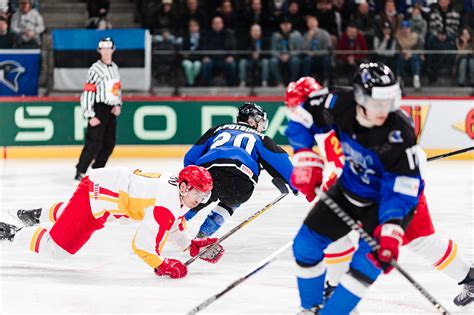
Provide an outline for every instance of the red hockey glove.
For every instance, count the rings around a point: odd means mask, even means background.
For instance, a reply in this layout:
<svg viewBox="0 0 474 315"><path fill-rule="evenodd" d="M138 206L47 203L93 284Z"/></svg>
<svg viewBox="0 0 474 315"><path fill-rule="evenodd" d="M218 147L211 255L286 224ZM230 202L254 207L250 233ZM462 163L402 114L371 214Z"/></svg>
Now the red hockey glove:
<svg viewBox="0 0 474 315"><path fill-rule="evenodd" d="M196 238L191 241L190 251L190 255L193 257L199 254L201 248L204 248L217 242L219 238ZM215 264L220 260L224 253L224 248L219 244L211 249L199 258L208 262Z"/></svg>
<svg viewBox="0 0 474 315"><path fill-rule="evenodd" d="M169 276L174 279L179 278L185 277L187 274L187 267L182 263L178 260L169 258L165 258L161 265L158 267L154 269L156 275L159 276Z"/></svg>
<svg viewBox="0 0 474 315"><path fill-rule="evenodd" d="M374 236L379 242L380 247L377 252L369 255L369 257L376 266L382 268L385 274L389 273L393 268L390 264L392 259L396 260L398 259L399 249L403 242L404 231L400 225L391 223L385 223L377 226L374 232Z"/></svg>
<svg viewBox="0 0 474 315"><path fill-rule="evenodd" d="M323 177L323 172L324 162L317 153L309 149L303 149L294 154L293 161L294 168L290 180L291 184L304 194L309 202L313 201L316 196L315 189L321 185Z"/></svg>

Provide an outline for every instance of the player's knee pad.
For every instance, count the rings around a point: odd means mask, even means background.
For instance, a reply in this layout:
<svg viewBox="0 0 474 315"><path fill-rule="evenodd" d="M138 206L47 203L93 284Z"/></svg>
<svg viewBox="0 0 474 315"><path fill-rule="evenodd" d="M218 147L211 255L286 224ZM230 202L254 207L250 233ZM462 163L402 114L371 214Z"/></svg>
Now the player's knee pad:
<svg viewBox="0 0 474 315"><path fill-rule="evenodd" d="M359 244L358 250L354 253L350 266L350 272L358 272L362 275L365 275L366 278L371 280L372 282L375 281L380 274L382 270L374 265L370 259L368 258L368 254L372 251L371 247L364 241L361 240Z"/></svg>
<svg viewBox="0 0 474 315"><path fill-rule="evenodd" d="M293 251L295 259L298 264L310 266L315 265L322 261L324 257L324 250L328 245L332 241L327 237L323 236L316 232L312 230L307 226L303 225L298 232L294 240L293 245Z"/></svg>

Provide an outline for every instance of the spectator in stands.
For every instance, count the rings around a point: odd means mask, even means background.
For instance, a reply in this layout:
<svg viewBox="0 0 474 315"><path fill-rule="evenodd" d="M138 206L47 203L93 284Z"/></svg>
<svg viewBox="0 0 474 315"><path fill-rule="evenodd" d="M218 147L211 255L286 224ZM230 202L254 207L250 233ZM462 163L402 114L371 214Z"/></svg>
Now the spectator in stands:
<svg viewBox="0 0 474 315"><path fill-rule="evenodd" d="M450 0L439 0L437 5L434 6L430 15L429 22L429 30L430 32L426 44L426 49L431 50L456 50L455 40L458 35L458 31L460 23L460 15L450 7ZM427 68L431 82L435 82L437 78L440 69L444 66L451 70L454 62L454 56L450 54L434 54L428 55L427 62Z"/></svg>
<svg viewBox="0 0 474 315"><path fill-rule="evenodd" d="M400 31L396 34L396 38L399 46L400 54L398 58L397 67L397 74L399 78L399 81L402 81L404 77L404 72L406 64L409 64L411 72L413 76L413 85L415 89L419 89L421 87L420 78L420 74L422 62L421 54L411 52L411 50L418 50L423 49L423 42L420 36L416 33L411 30L409 21L404 21L401 23L401 27Z"/></svg>
<svg viewBox="0 0 474 315"><path fill-rule="evenodd" d="M216 15L217 15L221 16L224 22L224 27L228 30L235 31L237 27L239 20L238 22L238 17L236 13L233 8L232 3L230 0L223 0L222 3L218 9L217 8Z"/></svg>
<svg viewBox="0 0 474 315"><path fill-rule="evenodd" d="M376 55L375 54L375 59L382 62L388 66L392 69L395 69L396 61L397 45L397 41L392 31L390 23L386 22L385 21L383 29L383 35L375 36L373 42L373 47L375 51Z"/></svg>
<svg viewBox="0 0 474 315"><path fill-rule="evenodd" d="M14 13L14 12L18 11L19 7L19 0L9 0L10 13ZM31 0L31 6L32 8L38 10L36 11L40 11L40 0Z"/></svg>
<svg viewBox="0 0 474 315"><path fill-rule="evenodd" d="M301 14L299 4L297 0L289 0L288 2L286 15L291 22L293 26L293 29L298 31L302 34L305 30L305 25L303 16Z"/></svg>
<svg viewBox="0 0 474 315"><path fill-rule="evenodd" d="M366 42L364 36L360 33L355 24L349 23L347 27L345 32L338 41L337 50L344 50L348 51L353 50L366 51L368 50ZM338 55L336 61L341 66L344 73L353 73L356 69L357 65L368 55L364 52L358 52L356 53L344 54Z"/></svg>
<svg viewBox="0 0 474 315"><path fill-rule="evenodd" d="M282 77L282 72L289 72L289 81L295 81L297 80L299 76L301 60L299 55L303 45L303 36L297 31L292 29L291 21L284 17L280 20L280 31L273 33L271 41L271 48L273 55L270 60L270 72L275 81L276 85L283 86ZM285 86L288 81L285 77Z"/></svg>
<svg viewBox="0 0 474 315"><path fill-rule="evenodd" d="M462 14L462 19L464 26L471 28L469 29L474 29L474 4L472 0L464 0Z"/></svg>
<svg viewBox="0 0 474 315"><path fill-rule="evenodd" d="M423 18L423 19L428 20L430 12L431 12L431 6L436 3L437 3L437 0L408 0L406 1L411 1L412 5L412 6L407 9L407 13L412 14L414 9L414 8L418 8Z"/></svg>
<svg viewBox="0 0 474 315"><path fill-rule="evenodd" d="M429 23L430 35L435 38L439 35L444 33L447 40L455 40L457 36L460 23L460 14L451 8L450 4L450 0L439 0L437 5L434 6L431 12L429 19Z"/></svg>
<svg viewBox="0 0 474 315"><path fill-rule="evenodd" d="M337 15L338 21L337 20L338 30L338 37L342 34L342 30L343 30L347 27L347 23L349 23L351 15L353 14L353 12L357 11L357 5L362 1L366 1L364 0L333 0L334 9L335 9Z"/></svg>
<svg viewBox="0 0 474 315"><path fill-rule="evenodd" d="M252 86L256 85L257 81L257 73L261 71L261 82L262 86L267 86L269 75L269 62L266 54L261 52L270 50L270 46L266 39L262 35L262 30L261 25L255 24L251 26L249 34L243 44L241 49L244 50L251 51L250 54L243 56L239 63L239 72L240 86L243 87L247 84L247 73L251 73Z"/></svg>
<svg viewBox="0 0 474 315"><path fill-rule="evenodd" d="M8 22L6 17L2 16L0 16L0 49L11 49L15 47L16 38L14 34L8 30Z"/></svg>
<svg viewBox="0 0 474 315"><path fill-rule="evenodd" d="M199 20L191 19L188 24L188 31L184 34L182 47L183 51L189 51L189 53L185 53L183 56L182 66L186 77L186 84L189 86L194 86L196 79L200 73L202 65L201 60L201 56L192 53L199 51L201 47L200 46L201 36Z"/></svg>
<svg viewBox="0 0 474 315"><path fill-rule="evenodd" d="M142 27L147 29L151 31L153 27L155 17L161 7L161 3L155 0L136 0L137 13L137 18L141 23Z"/></svg>
<svg viewBox="0 0 474 315"><path fill-rule="evenodd" d="M401 21L403 20L403 16L397 12L394 0L386 0L384 8L384 11L379 14L376 18L375 25L375 36L379 36L383 35L383 31L384 25L387 21L391 26L392 30L392 34L397 34L398 30L399 30Z"/></svg>
<svg viewBox="0 0 474 315"><path fill-rule="evenodd" d="M239 24L242 28L238 31L240 35L241 34L246 34L253 24L258 24L262 27L263 36L271 35L271 28L268 24L268 21L265 12L263 11L262 0L251 0L250 7L244 10L242 14L241 22Z"/></svg>
<svg viewBox="0 0 474 315"><path fill-rule="evenodd" d="M319 27L327 31L331 36L332 41L334 47L336 44L339 36L337 23L338 19L335 10L333 6L332 0L321 0L316 2L316 6L314 10L310 11L310 15L315 15L319 22Z"/></svg>
<svg viewBox="0 0 474 315"><path fill-rule="evenodd" d="M330 34L326 31L320 28L319 27L319 23L316 17L309 15L306 19L306 23L308 30L304 35L303 49L306 51L303 58L303 76L311 76L316 68L317 70L317 77L319 82L323 82L323 86L327 86L331 77L331 70L332 66L331 59L331 51L333 48Z"/></svg>
<svg viewBox="0 0 474 315"><path fill-rule="evenodd" d="M153 36L152 42L153 46L153 50L159 52L165 52L153 57L152 62L153 74L156 79L168 85L172 79L176 79L176 77L173 73L173 70L179 67L179 64L177 64L176 44L176 37L166 28L161 28L160 33Z"/></svg>
<svg viewBox="0 0 474 315"><path fill-rule="evenodd" d="M179 18L174 7L173 0L162 0L162 4L154 18L153 24L151 29L153 34L160 34L162 31L162 29L165 29L171 33L176 36L178 28Z"/></svg>
<svg viewBox="0 0 474 315"><path fill-rule="evenodd" d="M199 6L198 0L186 0L186 4L184 9L183 18L183 30L181 30L180 34L185 34L188 32L188 28L190 20L194 20L198 23L200 30L204 30L208 25L207 17L203 10Z"/></svg>
<svg viewBox="0 0 474 315"><path fill-rule="evenodd" d="M89 17L86 23L86 28L95 29L110 29L111 25L107 18L110 8L110 0L87 0L87 9Z"/></svg>
<svg viewBox="0 0 474 315"><path fill-rule="evenodd" d="M411 24L411 30L416 33L418 34L418 35L423 41L424 42L426 37L427 31L427 23L425 19L423 18L421 8L417 6L416 6L412 9L410 22Z"/></svg>
<svg viewBox="0 0 474 315"><path fill-rule="evenodd" d="M457 85L462 87L466 85L466 78L469 74L470 84L472 86L474 86L474 59L473 55L474 47L474 42L472 32L466 27L462 29L460 34L456 41L457 50L465 52L459 52L456 57L456 73Z"/></svg>
<svg viewBox="0 0 474 315"><path fill-rule="evenodd" d="M265 2L264 3L264 12L266 12L268 17L268 32L269 34L273 34L274 32L278 32L280 28L279 26L279 22L281 21L284 11L284 7L285 1L283 0L269 0Z"/></svg>
<svg viewBox="0 0 474 315"><path fill-rule="evenodd" d="M373 42L374 36L374 17L373 13L369 11L369 5L367 1L361 0L357 6L357 10L350 18L350 22L354 24L359 30L363 35L365 39L369 49L372 49Z"/></svg>
<svg viewBox="0 0 474 315"><path fill-rule="evenodd" d="M44 32L45 28L42 16L36 9L32 9L30 0L19 0L20 8L17 12L13 14L11 21L11 31L18 37L17 48L38 48L41 46L41 42L40 35Z"/></svg>
<svg viewBox="0 0 474 315"><path fill-rule="evenodd" d="M232 32L224 28L224 23L222 17L218 16L212 17L211 25L211 29L204 34L202 42L202 50L206 51L217 52L214 54L205 55L202 61L204 65L202 69L204 82L207 86L211 85L214 70L223 69L225 74L226 82L228 86L234 86L236 70L235 59L232 54L236 47L236 42Z"/></svg>
<svg viewBox="0 0 474 315"><path fill-rule="evenodd" d="M9 0L0 0L0 16L3 17L8 18L10 14L11 11L10 10Z"/></svg>

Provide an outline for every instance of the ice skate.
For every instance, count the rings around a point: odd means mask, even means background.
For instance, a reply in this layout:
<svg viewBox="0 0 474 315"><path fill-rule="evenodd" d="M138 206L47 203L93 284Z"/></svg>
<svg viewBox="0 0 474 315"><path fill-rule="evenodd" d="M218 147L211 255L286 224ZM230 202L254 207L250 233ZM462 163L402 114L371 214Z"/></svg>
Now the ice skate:
<svg viewBox="0 0 474 315"><path fill-rule="evenodd" d="M19 220L20 220L24 227L27 227L36 225L40 223L39 219L42 211L42 207L37 209L32 209L28 210L24 209L17 210L16 212L12 213L14 217L15 217Z"/></svg>
<svg viewBox="0 0 474 315"><path fill-rule="evenodd" d="M463 285L462 290L454 299L453 301L455 305L460 306L466 306L474 301L474 281L469 282L471 283L467 283Z"/></svg>
<svg viewBox="0 0 474 315"><path fill-rule="evenodd" d="M13 239L17 231L18 231L22 228L19 228L13 225L2 222L0 222L0 241L5 240L13 241Z"/></svg>
<svg viewBox="0 0 474 315"><path fill-rule="evenodd" d="M317 315L321 309L321 307L319 306L315 306L308 309L304 309L306 308L301 307L298 312L297 315Z"/></svg>

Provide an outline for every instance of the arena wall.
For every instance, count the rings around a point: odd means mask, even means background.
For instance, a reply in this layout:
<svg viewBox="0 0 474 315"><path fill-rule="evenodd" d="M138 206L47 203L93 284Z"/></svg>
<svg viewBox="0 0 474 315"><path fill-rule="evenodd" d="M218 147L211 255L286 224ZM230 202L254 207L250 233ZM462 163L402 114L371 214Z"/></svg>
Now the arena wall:
<svg viewBox="0 0 474 315"><path fill-rule="evenodd" d="M265 108L269 117L269 126L266 133L290 151L284 132L287 121L282 97L217 97L125 97L123 110L118 122L117 145L112 157L182 157L189 147L193 143L210 127L217 124L234 121L238 107L245 101L255 101ZM78 157L83 143L86 124L77 97L25 97L23 98L4 98L0 100L0 121L2 128L0 135L0 144L3 148L2 158L35 158ZM420 145L431 156L470 146L474 137L474 98L464 97L411 97L403 99L402 107L413 119ZM473 159L472 150L470 154L459 155L454 158Z"/></svg>

